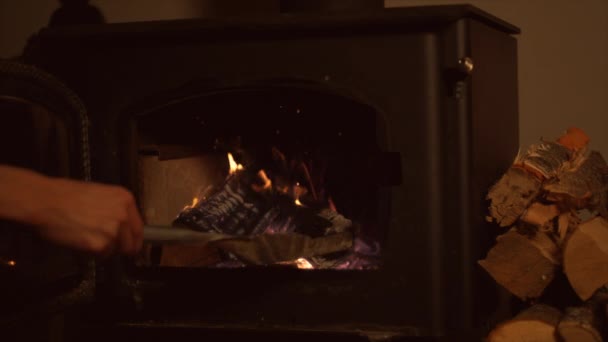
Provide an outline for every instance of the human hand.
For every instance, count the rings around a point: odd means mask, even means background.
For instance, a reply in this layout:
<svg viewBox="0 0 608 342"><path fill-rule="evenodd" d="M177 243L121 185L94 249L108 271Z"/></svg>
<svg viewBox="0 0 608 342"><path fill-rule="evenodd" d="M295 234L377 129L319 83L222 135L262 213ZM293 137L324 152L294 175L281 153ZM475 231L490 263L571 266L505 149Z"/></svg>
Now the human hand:
<svg viewBox="0 0 608 342"><path fill-rule="evenodd" d="M140 250L142 245L143 225L142 220L138 212L133 195L127 190L121 187L96 183L88 183L65 179L55 179L49 178L47 186L38 200L39 211L32 214L32 222L43 237L58 244L80 250L102 255L108 255L118 251L125 254L134 255Z"/></svg>
<svg viewBox="0 0 608 342"><path fill-rule="evenodd" d="M118 186L48 177L29 170L0 165L0 217L31 225L43 237L58 244L79 250L102 255L107 255L117 251L131 255L136 254L142 247L143 224L132 195L128 190Z"/></svg>

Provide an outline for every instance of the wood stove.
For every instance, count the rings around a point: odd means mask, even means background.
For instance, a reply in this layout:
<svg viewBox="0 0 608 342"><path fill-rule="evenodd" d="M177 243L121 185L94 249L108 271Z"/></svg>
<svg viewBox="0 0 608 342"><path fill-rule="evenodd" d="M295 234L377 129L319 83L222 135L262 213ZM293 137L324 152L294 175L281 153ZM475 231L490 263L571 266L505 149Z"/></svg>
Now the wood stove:
<svg viewBox="0 0 608 342"><path fill-rule="evenodd" d="M491 242L494 231L484 223L486 189L510 163L518 144L517 79L515 27L471 6L441 6L376 10L368 13L289 14L259 17L120 24L42 30L30 44L26 59L62 79L81 96L90 116L91 169L93 180L124 185L135 192L147 224L168 225L194 197L202 200L201 190L225 182L228 170L227 154L254 174L263 169L274 186L283 183L288 198L312 207L320 203L355 223L367 254L353 263L344 253L323 259L338 262L311 270L275 265L225 267L230 255L205 264L163 263L163 250L153 246L141 260L116 260L98 265L95 309L90 312L113 332L128 334L168 334L174 337L185 331L314 334L331 338L364 336L383 339L417 336L480 336L491 323L498 306L498 291L476 265ZM296 166L281 179L277 159ZM306 196L293 195L299 186L305 189Z"/></svg>

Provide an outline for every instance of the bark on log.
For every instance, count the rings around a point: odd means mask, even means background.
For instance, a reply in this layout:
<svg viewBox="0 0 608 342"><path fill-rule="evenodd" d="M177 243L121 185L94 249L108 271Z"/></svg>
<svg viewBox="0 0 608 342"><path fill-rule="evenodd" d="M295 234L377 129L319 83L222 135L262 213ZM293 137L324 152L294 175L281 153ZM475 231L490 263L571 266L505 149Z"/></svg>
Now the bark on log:
<svg viewBox="0 0 608 342"><path fill-rule="evenodd" d="M553 278L560 262L559 251L554 242L545 233L537 232L533 238L519 233L516 229L512 229L497 238L497 243L489 252L486 259L478 261L480 265L493 277L496 282L521 299L526 300L532 298L538 298Z"/></svg>
<svg viewBox="0 0 608 342"><path fill-rule="evenodd" d="M490 333L487 340L489 342L511 342L515 341L528 342L555 342L559 341L556 332L556 327L561 317L561 312L553 307L541 304L537 304L520 313L513 319L501 324Z"/></svg>
<svg viewBox="0 0 608 342"><path fill-rule="evenodd" d="M575 291L581 299L586 300L590 298L598 289L608 283L608 223L603 217L596 217L580 224L578 228L574 231L565 244L563 260L564 262L564 271L570 283Z"/></svg>
<svg viewBox="0 0 608 342"><path fill-rule="evenodd" d="M608 166L599 152L593 151L587 156L582 157L581 161L573 161L572 169L566 170L560 174L558 178L546 183L543 187L548 193L548 198L552 200L559 201L570 207L578 209L587 208L593 211L597 211L604 217L608 217Z"/></svg>
<svg viewBox="0 0 608 342"><path fill-rule="evenodd" d="M538 195L541 188L541 181L533 175L521 168L512 166L490 190L487 197L491 201L490 208L490 214L498 223L502 227L507 227L513 225L535 199Z"/></svg>
<svg viewBox="0 0 608 342"><path fill-rule="evenodd" d="M587 306L580 307L574 307L566 309L565 313L556 330L563 340L563 342L601 342L602 340L599 330L599 322L591 307Z"/></svg>
<svg viewBox="0 0 608 342"><path fill-rule="evenodd" d="M513 164L518 165L535 174L543 179L550 179L556 177L561 171L566 163L570 161L573 155L572 151L559 143L543 141L542 143L530 146L526 153L518 155L518 156Z"/></svg>

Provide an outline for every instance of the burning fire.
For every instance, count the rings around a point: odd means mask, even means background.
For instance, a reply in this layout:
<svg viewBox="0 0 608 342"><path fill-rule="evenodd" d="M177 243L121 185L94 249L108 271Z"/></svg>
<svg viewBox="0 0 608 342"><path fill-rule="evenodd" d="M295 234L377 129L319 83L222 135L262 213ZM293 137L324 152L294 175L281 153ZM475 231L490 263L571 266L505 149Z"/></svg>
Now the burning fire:
<svg viewBox="0 0 608 342"><path fill-rule="evenodd" d="M313 269L315 268L307 259L303 258L297 258L299 259L289 261L279 262L276 264L287 265L292 267L294 266L298 268L299 269Z"/></svg>
<svg viewBox="0 0 608 342"><path fill-rule="evenodd" d="M338 211L332 198L330 196L328 199L329 207L329 209L335 212L339 212Z"/></svg>
<svg viewBox="0 0 608 342"><path fill-rule="evenodd" d="M13 260L11 260L7 262L7 265L10 266L15 266L16 264L17 263Z"/></svg>
<svg viewBox="0 0 608 342"><path fill-rule="evenodd" d="M194 207L199 201L197 197L194 197L190 206L190 207Z"/></svg>
<svg viewBox="0 0 608 342"><path fill-rule="evenodd" d="M239 171L244 169L243 165L236 163L231 153L228 153L227 155L229 163L229 172L230 174L234 174L237 171Z"/></svg>
<svg viewBox="0 0 608 342"><path fill-rule="evenodd" d="M296 260L295 261L296 264L298 269L314 269L313 265L306 259L304 258L300 258Z"/></svg>
<svg viewBox="0 0 608 342"><path fill-rule="evenodd" d="M297 206L303 206L303 205L299 199L300 197L301 196L307 193L307 189L305 187L301 186L299 182L296 182L295 186L293 188L293 195L295 199L294 202Z"/></svg>
<svg viewBox="0 0 608 342"><path fill-rule="evenodd" d="M324 228L324 236L352 229L352 221L339 214L334 201L326 192L322 183L323 177L315 174L311 177L307 163L287 162L285 158L278 158L282 165L264 169L249 167L246 171L243 165L236 162L232 153L227 153L229 168L229 175L225 175L223 185L213 184L195 194L191 204L187 205L175 221L197 230L222 232L223 234L253 236L260 234L280 234L307 233L308 218L325 219L332 226ZM379 247L368 247L368 243L355 235L352 247L345 254L309 257L312 254L298 254L309 258L293 256L284 261L275 260L274 263L300 269L366 269L376 267ZM237 259L231 260L222 260L214 263L219 267L244 267L248 263ZM14 260L11 264L5 260L6 264L14 266ZM257 192L257 196L252 196L252 191ZM312 229L311 234L317 232ZM296 209L293 205L300 207Z"/></svg>
<svg viewBox="0 0 608 342"><path fill-rule="evenodd" d="M258 173L258 175L263 181L264 182L263 189L270 189L272 185L272 183L270 179L268 177L264 170L260 170Z"/></svg>
<svg viewBox="0 0 608 342"><path fill-rule="evenodd" d="M251 188L255 191L257 192L261 192L265 190L268 190L272 188L272 182L269 178L264 170L260 170L257 174L260 179L263 183L262 185L256 184L251 184Z"/></svg>

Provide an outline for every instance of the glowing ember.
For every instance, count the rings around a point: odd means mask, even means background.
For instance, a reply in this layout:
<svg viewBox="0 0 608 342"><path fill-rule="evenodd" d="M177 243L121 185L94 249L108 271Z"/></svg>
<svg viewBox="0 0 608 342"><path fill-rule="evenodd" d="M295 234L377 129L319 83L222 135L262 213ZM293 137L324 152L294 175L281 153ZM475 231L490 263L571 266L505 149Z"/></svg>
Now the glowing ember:
<svg viewBox="0 0 608 342"><path fill-rule="evenodd" d="M313 265L307 260L304 258L300 258L295 261L295 262L299 270L300 269L314 269Z"/></svg>
<svg viewBox="0 0 608 342"><path fill-rule="evenodd" d="M236 163L231 153L228 153L227 155L229 163L229 172L230 174L234 174L237 171L243 170L243 166L240 164Z"/></svg>
<svg viewBox="0 0 608 342"><path fill-rule="evenodd" d="M11 260L6 263L10 266L15 266L16 264L17 263L13 260Z"/></svg>

